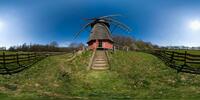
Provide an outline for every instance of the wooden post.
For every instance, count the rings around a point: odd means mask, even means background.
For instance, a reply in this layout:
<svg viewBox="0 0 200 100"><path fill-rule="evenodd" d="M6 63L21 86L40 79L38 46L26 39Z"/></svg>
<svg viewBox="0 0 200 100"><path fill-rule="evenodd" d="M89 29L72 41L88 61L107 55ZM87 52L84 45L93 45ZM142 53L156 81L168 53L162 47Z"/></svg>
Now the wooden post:
<svg viewBox="0 0 200 100"><path fill-rule="evenodd" d="M170 63L172 63L174 58L174 52L173 50L171 57Z"/></svg>
<svg viewBox="0 0 200 100"><path fill-rule="evenodd" d="M3 65L6 70L7 68L6 67L5 56L5 52L3 52Z"/></svg>
<svg viewBox="0 0 200 100"><path fill-rule="evenodd" d="M5 70L6 70L9 75L11 75L11 73L10 73L8 68L6 66L6 62L5 55L6 57L5 52L3 52L3 66Z"/></svg>
<svg viewBox="0 0 200 100"><path fill-rule="evenodd" d="M30 53L28 53L28 60L30 63Z"/></svg>
<svg viewBox="0 0 200 100"><path fill-rule="evenodd" d="M36 52L34 52L35 60L36 61L37 60L36 57Z"/></svg>
<svg viewBox="0 0 200 100"><path fill-rule="evenodd" d="M17 64L19 64L19 55L20 54L16 53L17 59Z"/></svg>
<svg viewBox="0 0 200 100"><path fill-rule="evenodd" d="M184 64L182 65L181 66L179 70L176 72L181 72L181 70L182 70L184 66L186 66L187 55L187 51L185 51L184 60Z"/></svg>
<svg viewBox="0 0 200 100"><path fill-rule="evenodd" d="M186 65L187 55L187 51L185 51L184 63L184 65Z"/></svg>

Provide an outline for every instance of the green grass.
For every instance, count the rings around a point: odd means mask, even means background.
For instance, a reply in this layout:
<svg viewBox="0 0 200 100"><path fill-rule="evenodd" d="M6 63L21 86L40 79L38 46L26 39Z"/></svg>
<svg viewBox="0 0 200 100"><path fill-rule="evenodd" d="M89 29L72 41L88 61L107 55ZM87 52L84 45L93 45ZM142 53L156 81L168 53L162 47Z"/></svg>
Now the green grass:
<svg viewBox="0 0 200 100"><path fill-rule="evenodd" d="M169 50L172 51L173 51L181 53L185 53L185 51L187 51L187 54L200 55L200 50ZM193 63L187 63L187 65L195 68L200 68L200 65L198 64L194 64L196 63L192 64ZM175 61L176 65L184 65L184 61ZM182 60L185 60L184 56L182 57L174 57L174 58ZM190 58L197 58L195 57L187 56ZM170 58L172 56L170 55L166 55ZM191 60L186 60L189 61L193 61ZM176 54L174 55L178 55L180 54ZM198 59L197 61L199 61ZM172 53L171 52L171 54L172 54Z"/></svg>
<svg viewBox="0 0 200 100"><path fill-rule="evenodd" d="M0 55L3 55L3 52L6 54L15 54L18 52L11 51L0 51ZM19 51L18 53L23 54L25 54L29 52L25 52Z"/></svg>
<svg viewBox="0 0 200 100"><path fill-rule="evenodd" d="M160 60L154 56L147 54L139 52L128 52L130 53L122 52L117 52L117 53L113 55L112 64L112 70L117 72L120 76L121 78L119 79L123 79L126 80L125 83L130 88L132 97L137 98L167 98L171 99L178 98L198 98L199 94L198 90L200 89L199 84L200 80L200 76L198 75L194 75L183 73L181 73L177 74L175 70L168 67Z"/></svg>
<svg viewBox="0 0 200 100"><path fill-rule="evenodd" d="M28 69L18 74L11 76L0 76L0 100L9 100L14 98L20 100L37 100L50 99L54 100L61 99L92 99L99 100L106 99L104 100L113 99L175 99L187 99L191 98L196 99L200 98L200 76L183 73L176 73L176 71L168 67L159 59L152 55L144 53L138 52L126 52L118 51L113 54L108 54L111 55L111 70L103 71L92 71L94 70L87 71L88 63L89 59L91 55L91 52L86 52L81 55L77 56L74 61L67 62L68 56L64 55L49 57L41 61L35 65Z"/></svg>
<svg viewBox="0 0 200 100"><path fill-rule="evenodd" d="M182 53L186 53L184 52L187 51L187 53L198 55L200 55L200 50L171 50L169 51L174 51Z"/></svg>
<svg viewBox="0 0 200 100"><path fill-rule="evenodd" d="M76 62L67 62L68 56L70 55L65 55L55 56L49 57L32 66L32 67L20 73L12 75L13 76L6 75L8 76L0 76L0 90L2 93L9 94L15 97L19 97L19 98L25 94L29 94L32 96L52 97L57 98L57 97L62 98L68 98L65 96L69 94L70 77L72 72L72 70L76 71L80 70L81 72L83 68L76 66L80 66L80 64L85 64L81 67L85 67L87 64L82 63L78 63L81 61L79 60L85 60L86 63L87 58L90 54L91 53L87 52L81 56L76 57ZM16 89L12 87L17 86L17 89Z"/></svg>
<svg viewBox="0 0 200 100"><path fill-rule="evenodd" d="M17 69L21 66L18 65L21 64L19 65L27 66L31 64L32 64L39 59L43 58L38 56L37 58L34 57L33 56L33 52L32 55L30 55L29 54L30 60L28 61L29 58L26 58L29 56L27 55L20 55L22 54L27 54L30 52L13 52L5 51L4 54L5 52L5 58L3 58L3 57L2 54L3 56L3 52L0 52L0 55L1 56L0 59L0 64L1 62L0 67L0 68L4 68L5 67L10 70ZM18 56L19 60L19 64L17 62L17 53L19 54ZM5 73L5 71L0 70L0 73ZM5 64L6 62L5 66L3 65L4 61L4 60L2 59L5 59ZM12 56L9 56L7 55L11 55L12 53ZM27 59L27 61L24 61L22 60L26 60ZM31 54L31 52L29 53ZM32 59L34 58L34 60ZM11 62L13 63L10 63Z"/></svg>

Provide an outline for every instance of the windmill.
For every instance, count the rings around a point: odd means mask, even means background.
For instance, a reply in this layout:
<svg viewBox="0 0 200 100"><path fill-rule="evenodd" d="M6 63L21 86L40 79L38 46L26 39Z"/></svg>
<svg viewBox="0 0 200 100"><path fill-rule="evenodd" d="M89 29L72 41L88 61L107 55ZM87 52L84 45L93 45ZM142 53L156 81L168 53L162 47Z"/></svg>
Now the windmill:
<svg viewBox="0 0 200 100"><path fill-rule="evenodd" d="M90 33L89 39L87 43L89 47L89 49L93 50L98 49L113 49L114 47L113 45L114 41L112 39L111 35L110 26L113 25L115 30L115 28L118 28L122 29L128 32L132 31L131 30L128 26L115 19L115 17L118 17L122 15L107 15L109 16L104 16L96 18L92 18L86 19L84 19L91 22L87 23L78 33L77 32L75 38L77 38L80 34L82 32L89 27L93 28L92 29Z"/></svg>

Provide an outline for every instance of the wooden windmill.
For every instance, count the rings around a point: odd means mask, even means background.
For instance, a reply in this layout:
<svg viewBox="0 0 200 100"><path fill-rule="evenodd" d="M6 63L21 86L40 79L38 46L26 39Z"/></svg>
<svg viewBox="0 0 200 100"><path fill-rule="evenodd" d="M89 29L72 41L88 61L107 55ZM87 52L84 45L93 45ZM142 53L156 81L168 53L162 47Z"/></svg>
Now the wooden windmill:
<svg viewBox="0 0 200 100"><path fill-rule="evenodd" d="M111 36L110 25L114 25L115 28L120 28L126 31L130 32L131 30L128 26L120 22L113 17L117 17L121 15L109 15L107 16L102 16L102 17L86 19L87 21L91 21L83 27L76 35L76 37L80 35L81 31L82 32L89 27L93 28L92 29L90 33L90 35L89 39L87 43L89 47L89 49L93 50L98 49L113 49L114 47L113 45L114 41L113 41Z"/></svg>

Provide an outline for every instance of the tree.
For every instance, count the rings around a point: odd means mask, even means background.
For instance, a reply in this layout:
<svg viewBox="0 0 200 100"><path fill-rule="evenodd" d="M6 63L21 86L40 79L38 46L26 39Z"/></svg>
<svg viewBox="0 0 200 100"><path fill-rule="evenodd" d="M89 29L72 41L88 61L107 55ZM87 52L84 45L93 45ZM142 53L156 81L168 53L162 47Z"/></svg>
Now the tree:
<svg viewBox="0 0 200 100"><path fill-rule="evenodd" d="M12 51L16 51L15 47L13 46L12 46L7 50Z"/></svg>
<svg viewBox="0 0 200 100"><path fill-rule="evenodd" d="M21 51L28 51L29 47L28 44L27 46L25 42L21 47Z"/></svg>
<svg viewBox="0 0 200 100"><path fill-rule="evenodd" d="M74 49L82 49L86 46L82 43L76 43L72 42L69 46L69 48Z"/></svg>
<svg viewBox="0 0 200 100"><path fill-rule="evenodd" d="M59 46L57 42L55 41L54 41L49 44L49 45L53 47L58 47Z"/></svg>
<svg viewBox="0 0 200 100"><path fill-rule="evenodd" d="M115 35L114 37L113 35L113 38L115 46L116 46L121 49L125 48L123 47L128 47L132 50L136 49L135 40L134 38L126 36L119 35Z"/></svg>
<svg viewBox="0 0 200 100"><path fill-rule="evenodd" d="M132 37L127 36L117 35L118 36L113 36L114 43L117 49L121 49L122 50L126 47L130 48L130 50L145 50L157 48L159 47L156 45L154 45L150 42L145 42L141 40L137 40Z"/></svg>

